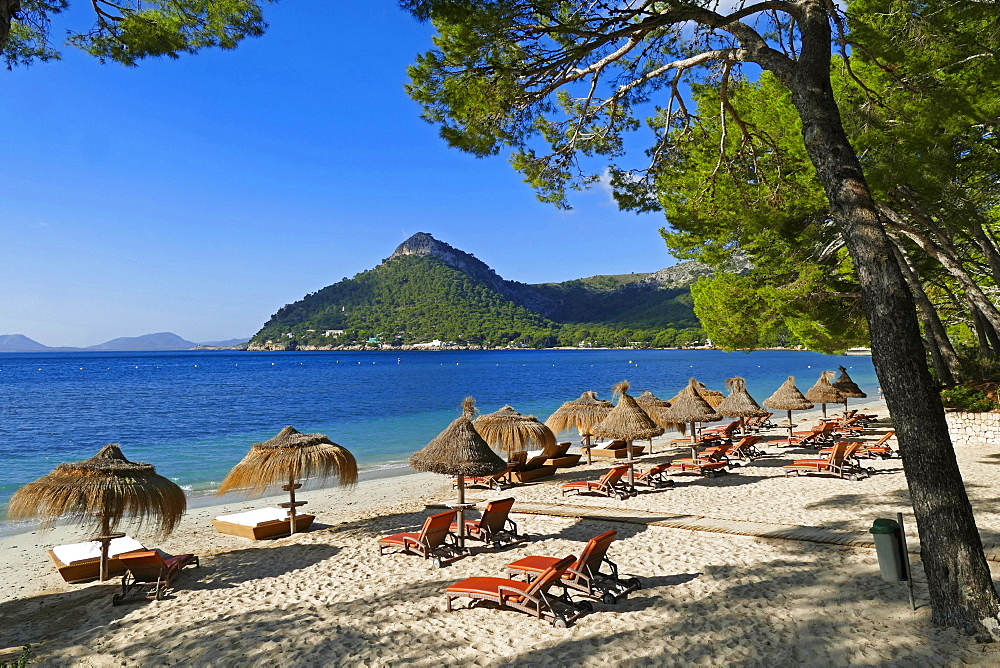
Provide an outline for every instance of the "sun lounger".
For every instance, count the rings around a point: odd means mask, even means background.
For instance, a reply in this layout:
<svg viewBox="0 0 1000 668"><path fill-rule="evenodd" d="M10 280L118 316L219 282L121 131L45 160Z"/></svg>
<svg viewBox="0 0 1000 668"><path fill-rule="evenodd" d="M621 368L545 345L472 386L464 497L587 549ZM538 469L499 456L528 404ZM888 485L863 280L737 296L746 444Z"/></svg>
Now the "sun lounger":
<svg viewBox="0 0 1000 668"><path fill-rule="evenodd" d="M625 441L615 440L599 448L593 447L589 449L591 456L596 457L602 457L620 459L627 458L627 445ZM645 446L632 444L632 456L635 457L640 455L644 452Z"/></svg>
<svg viewBox="0 0 1000 668"><path fill-rule="evenodd" d="M634 483L647 485L656 488L673 488L675 485L674 481L664 477L670 466L670 463L662 463L653 466L645 471L637 471L634 477Z"/></svg>
<svg viewBox="0 0 1000 668"><path fill-rule="evenodd" d="M746 461L751 461L768 454L756 446L760 441L760 437L751 435L742 437L738 442L737 441L727 455L731 458L736 458Z"/></svg>
<svg viewBox="0 0 1000 668"><path fill-rule="evenodd" d="M517 465L509 475L513 482L521 484L552 476L557 470L555 466L547 465L545 463L548 458L544 455L539 455L528 460L523 464Z"/></svg>
<svg viewBox="0 0 1000 668"><path fill-rule="evenodd" d="M562 484L562 495L573 492L578 493L592 493L623 500L632 496L636 496L637 492L622 481L629 467L626 465L614 467L601 476L598 481L578 481Z"/></svg>
<svg viewBox="0 0 1000 668"><path fill-rule="evenodd" d="M72 584L94 581L100 577L100 566L101 544L99 540L58 546L48 550L48 555L65 581ZM108 575L120 575L126 571L119 558L120 554L147 550L140 542L127 535L109 541Z"/></svg>
<svg viewBox="0 0 1000 668"><path fill-rule="evenodd" d="M502 490L513 484L510 476L520 464L514 463L508 463L505 469L495 474L486 476L466 476L464 479L464 486L480 486L487 487L494 490ZM457 486L457 478L453 480L453 488Z"/></svg>
<svg viewBox="0 0 1000 668"><path fill-rule="evenodd" d="M192 554L172 556L157 550L133 552L124 554L119 557L126 570L122 577L122 591L112 597L112 604L118 606L137 590L149 587L146 598L150 600L163 600L166 591L185 566L192 563L196 568L200 565L198 557Z"/></svg>
<svg viewBox="0 0 1000 668"><path fill-rule="evenodd" d="M793 472L799 475L806 473L825 473L852 480L857 480L868 477L866 472L858 466L849 460L860 446L860 443L837 442L833 447L828 458L799 459L783 467L786 476Z"/></svg>
<svg viewBox="0 0 1000 668"><path fill-rule="evenodd" d="M290 523L287 510L279 508L269 507L244 512L219 516L211 521L218 532L255 540L268 539L290 535ZM315 515L305 514L296 514L296 533L308 530L315 519Z"/></svg>
<svg viewBox="0 0 1000 668"><path fill-rule="evenodd" d="M859 456L865 456L871 458L877 457L885 459L891 458L893 455L897 454L887 443L895 434L894 430L890 430L874 443L870 445L863 445L859 452Z"/></svg>
<svg viewBox="0 0 1000 668"><path fill-rule="evenodd" d="M696 473L713 479L718 475L728 473L729 468L739 465L730 461L728 455L735 445L730 441L725 441L718 445L709 447L695 458L676 458L672 460L667 471L672 474L679 473Z"/></svg>
<svg viewBox="0 0 1000 668"><path fill-rule="evenodd" d="M770 420L774 413L767 413L767 415L760 417L755 417L747 418L744 424L747 431L759 432L768 429L774 428L775 426Z"/></svg>
<svg viewBox="0 0 1000 668"><path fill-rule="evenodd" d="M615 530L609 530L590 539L579 557L564 573L559 583L566 589L572 589L588 597L602 600L604 603L613 604L631 592L641 588L641 582L636 578L624 579L619 576L618 566L607 558L607 550L618 534ZM529 556L507 564L508 576L515 579L519 574L529 580L537 577L558 562L558 558L542 556ZM601 572L602 565L606 565L610 572ZM568 603L573 604L567 596L564 600Z"/></svg>
<svg viewBox="0 0 1000 668"><path fill-rule="evenodd" d="M452 611L452 602L455 598L466 597L473 599L472 606L482 600L497 604L502 609L510 609L524 612L549 622L555 627L564 628L585 611L580 607L569 607L569 612L564 614L558 608L563 607L564 601L558 597L546 595L549 589L561 580L562 576L577 559L571 555L557 561L531 582L526 582L497 577L474 577L465 579L447 587L445 595L447 610Z"/></svg>
<svg viewBox="0 0 1000 668"><path fill-rule="evenodd" d="M509 513L515 501L514 497L489 502L484 510L480 519L465 520L465 538L490 543L493 548L498 547L504 542L514 542L521 539L517 531L517 525L509 517ZM453 522L450 527L451 533L457 533L459 523Z"/></svg>
<svg viewBox="0 0 1000 668"><path fill-rule="evenodd" d="M443 559L455 555L456 551L454 545L448 543L448 537L452 535L450 531L457 515L455 509L428 516L419 532L402 532L377 539L380 555L384 555L386 549L397 547L403 552L416 554L426 559L432 559L435 567L442 567Z"/></svg>
<svg viewBox="0 0 1000 668"><path fill-rule="evenodd" d="M773 441L769 441L769 445L773 445L781 447L810 446L819 448L819 444L828 442L832 440L835 429L835 424L831 423L822 423L811 429L793 432L791 437Z"/></svg>
<svg viewBox="0 0 1000 668"><path fill-rule="evenodd" d="M731 439L738 430L740 421L736 420L725 426L714 427L701 430L700 435L704 439L710 436L726 439Z"/></svg>
<svg viewBox="0 0 1000 668"><path fill-rule="evenodd" d="M838 434L848 434L854 436L860 436L867 427L868 422L865 416L855 414L854 416L839 422L832 425L832 431Z"/></svg>
<svg viewBox="0 0 1000 668"><path fill-rule="evenodd" d="M731 441L707 441L706 444L716 443L714 445L710 445L700 452L696 458L676 458L670 461L671 467L700 462L699 466L705 468L705 471L725 471L725 468L732 468L740 465L731 461L729 457L735 446ZM710 466L719 463L723 464L723 468Z"/></svg>
<svg viewBox="0 0 1000 668"><path fill-rule="evenodd" d="M576 466L579 462L582 456L581 454L568 454L568 451L572 444L569 442L562 442L553 448L544 450L542 454L548 457L543 464L547 466L553 466L557 468L568 468Z"/></svg>

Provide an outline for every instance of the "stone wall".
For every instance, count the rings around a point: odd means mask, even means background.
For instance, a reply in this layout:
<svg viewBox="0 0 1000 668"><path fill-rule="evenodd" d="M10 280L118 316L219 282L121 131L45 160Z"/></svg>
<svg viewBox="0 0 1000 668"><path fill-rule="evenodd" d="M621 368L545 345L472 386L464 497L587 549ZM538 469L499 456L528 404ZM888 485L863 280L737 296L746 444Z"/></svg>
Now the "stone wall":
<svg viewBox="0 0 1000 668"><path fill-rule="evenodd" d="M1000 445L1000 413L970 413L954 411L946 411L946 417L953 442L955 446L991 446Z"/></svg>

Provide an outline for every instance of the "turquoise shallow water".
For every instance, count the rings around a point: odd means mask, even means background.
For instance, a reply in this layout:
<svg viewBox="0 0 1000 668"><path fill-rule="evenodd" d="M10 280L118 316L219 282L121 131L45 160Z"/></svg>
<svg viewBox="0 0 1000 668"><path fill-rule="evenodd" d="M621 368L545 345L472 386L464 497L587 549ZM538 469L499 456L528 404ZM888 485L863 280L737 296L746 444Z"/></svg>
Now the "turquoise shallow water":
<svg viewBox="0 0 1000 668"><path fill-rule="evenodd" d="M802 392L812 386L821 371L843 364L863 390L873 396L878 385L870 358L829 356L799 351L762 351L747 353L672 350L516 351L287 352L279 353L229 351L135 353L0 354L0 511L16 488L45 474L61 462L89 458L105 443L118 442L130 459L155 463L157 471L196 493L211 491L254 442L268 439L288 423L303 432L321 432L353 452L364 469L401 466L412 452L422 447L459 414L458 405L464 396L474 395L481 412L491 412L506 404L543 420L562 403L591 388L607 399L613 383L628 378L636 395L647 388L666 400L678 392L691 375L723 393L727 376L742 375L758 402L770 395L787 375L794 375Z"/></svg>

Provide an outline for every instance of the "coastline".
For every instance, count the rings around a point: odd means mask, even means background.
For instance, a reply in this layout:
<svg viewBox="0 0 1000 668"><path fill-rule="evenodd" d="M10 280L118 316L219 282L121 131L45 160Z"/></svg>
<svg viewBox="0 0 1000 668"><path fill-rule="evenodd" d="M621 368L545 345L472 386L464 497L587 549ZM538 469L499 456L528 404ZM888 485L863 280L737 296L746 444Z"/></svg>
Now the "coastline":
<svg viewBox="0 0 1000 668"><path fill-rule="evenodd" d="M470 490L470 501L515 496L514 520L531 541L480 551L437 570L421 558L396 553L379 556L374 538L417 527L432 509L455 501L447 476L419 473L365 480L352 490L333 488L302 493L317 520L312 531L258 543L214 532L211 516L270 505L285 498L277 496L193 508L170 538L142 542L172 553L196 552L202 567L188 569L165 600L109 605L117 583L63 584L44 552L49 545L80 538L67 527L0 539L0 614L8 620L0 634L0 661L14 658L21 645L32 642L35 661L56 665L250 665L547 664L597 666L629 660L648 664L821 665L995 664L996 650L931 625L925 590L918 583L918 611L908 609L905 586L881 581L873 549L634 524L626 516L641 513L824 527L830 531L864 531L875 517L892 517L898 509L912 523L908 495L898 459L871 462L880 472L858 482L820 476L784 477L779 463L803 454L769 448L778 455L747 465L717 479L677 475L675 489L646 491L625 502L590 495L561 498L560 482L594 478L611 464L608 460L561 471L555 478L502 491ZM587 539L611 527L619 533L608 554L628 576L641 578L643 587L614 605L601 603L566 629L557 629L531 616L460 602L448 613L442 594L447 584L472 576L502 575L506 563L530 554L576 554ZM990 491L1000 480L1000 474L972 448L957 451L984 539L1000 540L1000 512L993 507ZM685 452L687 448L669 446L672 433L656 439L656 454L641 457L640 468ZM878 399L853 403L851 407L883 414L866 438L871 441L891 426ZM559 514L517 513L517 505L551 508ZM815 421L818 409L792 416L799 426ZM574 517L572 508L597 510L600 518ZM918 556L913 557L916 582L924 580Z"/></svg>

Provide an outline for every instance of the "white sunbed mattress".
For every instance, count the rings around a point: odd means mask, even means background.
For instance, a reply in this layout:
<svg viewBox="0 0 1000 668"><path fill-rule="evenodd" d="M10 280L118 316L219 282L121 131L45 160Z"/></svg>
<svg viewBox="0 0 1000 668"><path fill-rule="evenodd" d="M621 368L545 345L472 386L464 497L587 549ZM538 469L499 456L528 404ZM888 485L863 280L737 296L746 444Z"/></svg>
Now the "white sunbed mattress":
<svg viewBox="0 0 1000 668"><path fill-rule="evenodd" d="M68 565L78 561L101 558L101 544L98 540L52 547L53 552L60 562ZM109 558L127 552L147 549L140 542L129 536L120 537L109 542Z"/></svg>
<svg viewBox="0 0 1000 668"><path fill-rule="evenodd" d="M287 511L281 508L267 507L228 515L216 516L217 520L234 524L253 527L268 522L285 520L288 516Z"/></svg>

